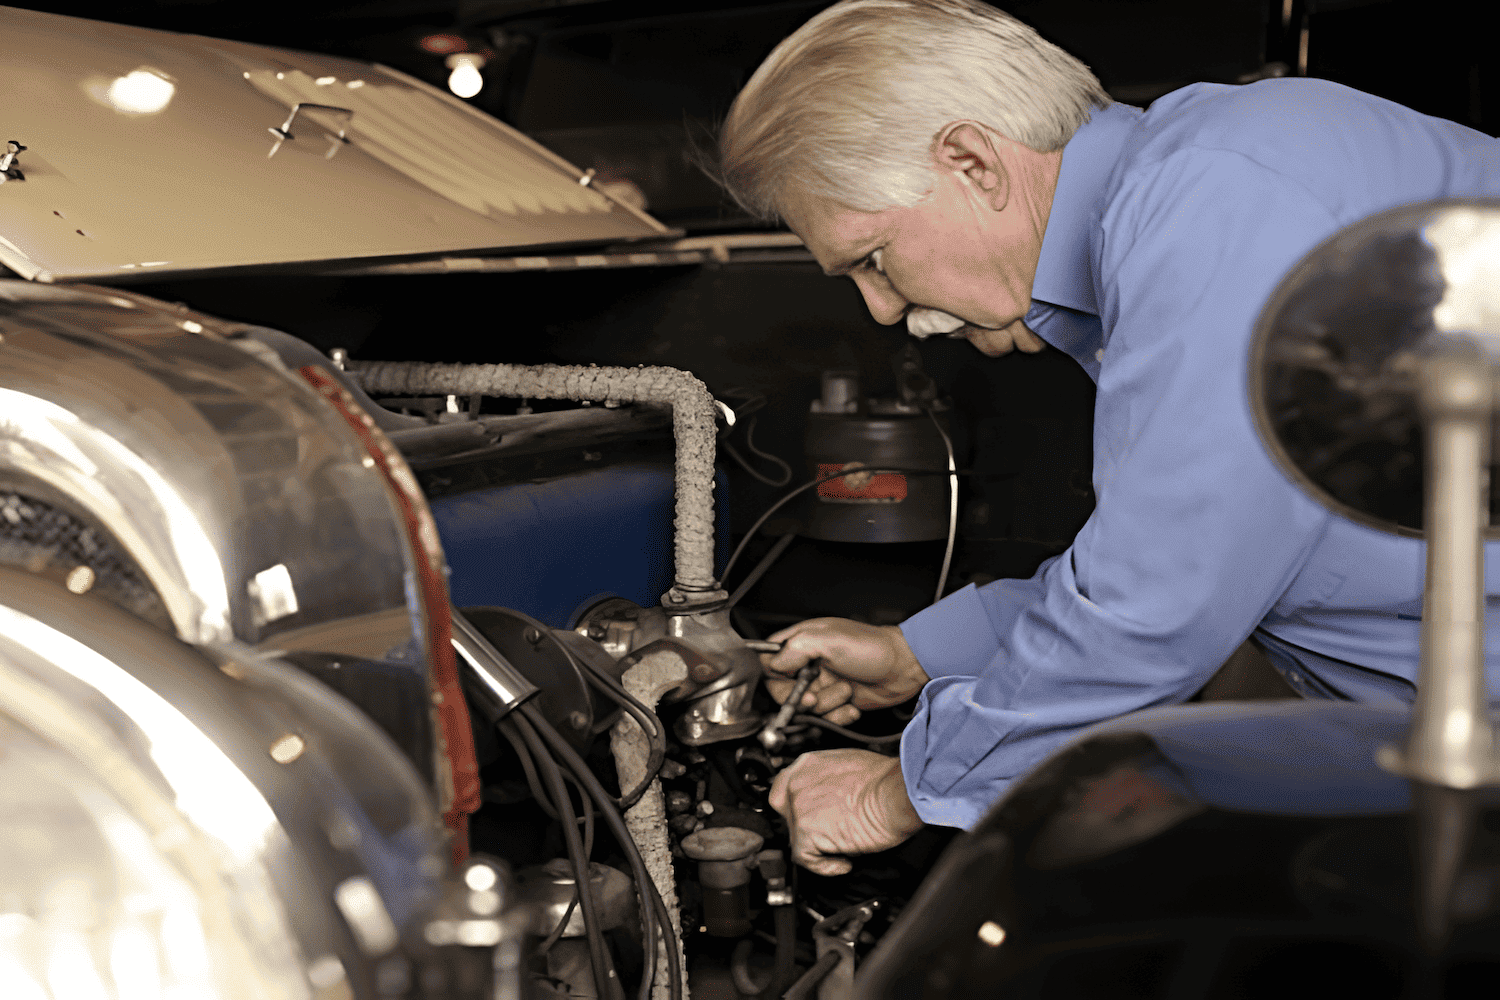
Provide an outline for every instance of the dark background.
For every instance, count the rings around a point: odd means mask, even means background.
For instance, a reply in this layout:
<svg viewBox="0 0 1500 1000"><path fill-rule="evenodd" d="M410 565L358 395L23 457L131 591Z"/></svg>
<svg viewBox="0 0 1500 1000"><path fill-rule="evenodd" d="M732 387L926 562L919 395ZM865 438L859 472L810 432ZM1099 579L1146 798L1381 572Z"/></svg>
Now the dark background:
<svg viewBox="0 0 1500 1000"><path fill-rule="evenodd" d="M888 395L895 389L890 358L909 340L900 328L881 328L868 317L851 282L827 279L810 263L687 266L586 272L384 278L224 277L145 286L140 290L221 315L276 326L326 348L346 346L356 358L670 365L695 371L721 398L738 390L765 396L756 443L789 460L802 480L801 435L823 369L857 368L869 395ZM636 183L659 219L695 234L752 227L693 165L739 87L773 45L827 2L745 3L534 0L386 0L293 6L194 0L113 4L108 20L324 52L383 63L446 87L444 50L482 53L486 88L471 102L536 137L580 166ZM1302 74L1334 80L1494 134L1500 127L1500 98L1487 35L1461 5L1390 0L1007 0L1001 4L1089 63L1116 99L1142 105L1185 83ZM923 364L955 406L956 443L966 470L961 538L951 586L1003 576L1028 576L1042 559L1065 548L1090 511L1092 383L1058 351L985 359L964 342L923 342ZM810 614L849 614L880 622L898 621L931 599L942 543L863 545L801 541L795 543L758 590L767 625ZM730 466L732 527L739 533L779 492ZM18 5L80 16L97 16L94 4L59 2Z"/></svg>

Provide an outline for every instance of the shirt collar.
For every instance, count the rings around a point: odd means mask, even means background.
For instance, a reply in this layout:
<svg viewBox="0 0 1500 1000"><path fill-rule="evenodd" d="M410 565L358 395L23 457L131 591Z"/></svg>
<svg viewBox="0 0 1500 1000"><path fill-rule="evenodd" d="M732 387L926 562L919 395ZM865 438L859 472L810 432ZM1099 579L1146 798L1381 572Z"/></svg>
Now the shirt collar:
<svg viewBox="0 0 1500 1000"><path fill-rule="evenodd" d="M1099 220L1099 207L1110 175L1118 161L1120 151L1143 113L1140 108L1114 103L1103 109L1094 109L1090 121L1081 126L1065 147L1057 185L1053 198L1032 291L1033 299L1097 315L1098 309L1090 261L1090 248Z"/></svg>

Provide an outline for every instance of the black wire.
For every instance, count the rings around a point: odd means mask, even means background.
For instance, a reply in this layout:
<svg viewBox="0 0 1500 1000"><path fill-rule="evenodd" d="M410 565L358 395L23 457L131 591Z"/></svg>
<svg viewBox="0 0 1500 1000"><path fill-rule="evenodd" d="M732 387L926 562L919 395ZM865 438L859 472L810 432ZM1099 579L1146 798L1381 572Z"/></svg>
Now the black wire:
<svg viewBox="0 0 1500 1000"><path fill-rule="evenodd" d="M819 476L796 487L774 502L754 523L731 555L721 575L718 586L722 587L746 546L768 519L785 504L807 490L834 479L857 474L885 474L896 473L908 475L949 475L948 470L884 467L866 467L845 470Z"/></svg>
<svg viewBox="0 0 1500 1000"><path fill-rule="evenodd" d="M536 950L536 955L545 955L556 943L560 938L578 903L579 898L575 887L575 890L566 908L560 921L547 938L540 943Z"/></svg>
<svg viewBox="0 0 1500 1000"><path fill-rule="evenodd" d="M668 961L670 994L673 1000L682 999L682 970L670 915L630 833L619 811L613 807L613 799L572 747L542 719L538 710L530 703L523 703L517 711L529 719L560 761L579 778L600 807L601 814L628 860L635 878L641 903L642 921L646 946L645 962L639 1000L649 1000L655 976L658 943L664 947Z"/></svg>
<svg viewBox="0 0 1500 1000"><path fill-rule="evenodd" d="M505 721L512 722L528 745L553 798L553 805L561 819L564 837L574 869L575 889L579 897L598 997L602 1000L612 995L609 985L611 966L602 933L598 925L598 913L592 889L589 859L583 852L576 816L572 814L571 802L558 765L534 727L538 724L546 725L539 712L523 714L512 713Z"/></svg>
<svg viewBox="0 0 1500 1000"><path fill-rule="evenodd" d="M746 425L745 442L747 449L757 456L779 465L783 471L783 475L779 481L773 483L767 482L777 487L785 487L791 480L793 471L790 465L778 456L761 450L754 445L753 436L758 416L751 416Z"/></svg>
<svg viewBox="0 0 1500 1000"><path fill-rule="evenodd" d="M565 772L564 777L567 781L572 782L578 790L581 805L585 810L584 854L586 858L592 859L594 836L594 821L595 811L584 789L570 772ZM575 890L558 924L543 942L537 948L537 955L545 955L560 938L579 902L579 899L575 884Z"/></svg>
<svg viewBox="0 0 1500 1000"><path fill-rule="evenodd" d="M753 436L759 412L767 406L769 401L765 395L756 391L735 387L719 391L719 396L744 398L746 402L733 409L735 423L724 428L718 433L718 447L728 454L751 476L768 485L778 488L783 487L792 480L793 471L790 465L779 457L757 448L754 443ZM730 440L735 427L742 425L745 429L745 445L751 453L780 467L781 473L780 478L774 479L758 471L739 453Z"/></svg>
<svg viewBox="0 0 1500 1000"><path fill-rule="evenodd" d="M543 791L532 757L523 740L513 726L506 726L503 719L496 727L499 733L509 742L521 763L533 798L550 818L558 820L559 816L550 803L548 795Z"/></svg>
<svg viewBox="0 0 1500 1000"><path fill-rule="evenodd" d="M738 585L727 601L725 607L732 610L770 568L796 538L796 532L791 532L784 535L774 543L772 547L762 559Z"/></svg>
<svg viewBox="0 0 1500 1000"><path fill-rule="evenodd" d="M811 725L837 734L848 739L863 743L867 745L878 745L899 742L902 737L901 733L882 736L871 736L859 733L815 715L798 714L793 716L792 722L796 724Z"/></svg>
<svg viewBox="0 0 1500 1000"><path fill-rule="evenodd" d="M926 409L927 414L944 443L949 471L949 520L946 545L933 601L934 605L943 598L954 552L958 519L958 484L954 450L951 437L938 418L936 409L930 404Z"/></svg>
<svg viewBox="0 0 1500 1000"><path fill-rule="evenodd" d="M768 485L779 488L787 485L791 480L793 473L791 466L778 456L762 451L753 444L753 433L757 417L751 416L746 423L745 444L749 451L758 456L779 466L781 470L779 478L772 478L754 468L738 451L731 442L727 430L719 442L719 448L728 454L751 476Z"/></svg>
<svg viewBox="0 0 1500 1000"><path fill-rule="evenodd" d="M577 789L580 806L583 810L583 822L584 826L583 841L584 853L586 857L592 859L595 830L595 819L597 812L590 801L584 788L569 771L565 771L562 776Z"/></svg>
<svg viewBox="0 0 1500 1000"><path fill-rule="evenodd" d="M634 842L619 813L612 806L613 800L571 746L552 728L543 721L537 730L563 762L583 782L584 786L600 805L602 815L626 854L637 882L642 909L642 921L647 947L639 1000L648 1000L655 977L658 939L666 946L670 958L674 998L680 995L680 988L675 936L670 934L671 920ZM539 719L539 713L531 706L523 706Z"/></svg>
<svg viewBox="0 0 1500 1000"><path fill-rule="evenodd" d="M622 810L627 809L639 800L659 771L665 759L665 729L657 716L621 686L615 679L581 657L576 657L573 662L583 667L586 677L593 686L634 718L648 739L649 751L645 775L634 788L612 801Z"/></svg>

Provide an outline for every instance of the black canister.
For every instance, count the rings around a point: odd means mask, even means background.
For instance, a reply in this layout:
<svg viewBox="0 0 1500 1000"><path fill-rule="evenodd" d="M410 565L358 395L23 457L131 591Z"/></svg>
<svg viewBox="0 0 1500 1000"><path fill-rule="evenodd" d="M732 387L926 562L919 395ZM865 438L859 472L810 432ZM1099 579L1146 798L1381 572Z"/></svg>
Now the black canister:
<svg viewBox="0 0 1500 1000"><path fill-rule="evenodd" d="M831 371L824 373L822 398L813 401L803 447L811 475L819 477L851 469L883 469L932 470L933 475L893 472L860 473L822 482L810 492L803 508L804 535L821 540L845 542L909 542L945 538L949 529L948 456L943 437L924 407L896 400L859 400L857 374Z"/></svg>

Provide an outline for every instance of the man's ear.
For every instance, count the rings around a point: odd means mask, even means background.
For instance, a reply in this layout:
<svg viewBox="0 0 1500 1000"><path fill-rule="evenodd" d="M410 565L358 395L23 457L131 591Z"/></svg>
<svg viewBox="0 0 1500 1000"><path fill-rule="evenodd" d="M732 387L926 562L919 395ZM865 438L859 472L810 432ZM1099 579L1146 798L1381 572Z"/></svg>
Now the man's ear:
<svg viewBox="0 0 1500 1000"><path fill-rule="evenodd" d="M957 121L946 125L936 136L933 147L934 165L939 170L954 173L959 180L974 189L993 211L1003 211L1008 204L1010 178L998 144L1000 137L979 123L971 121Z"/></svg>

